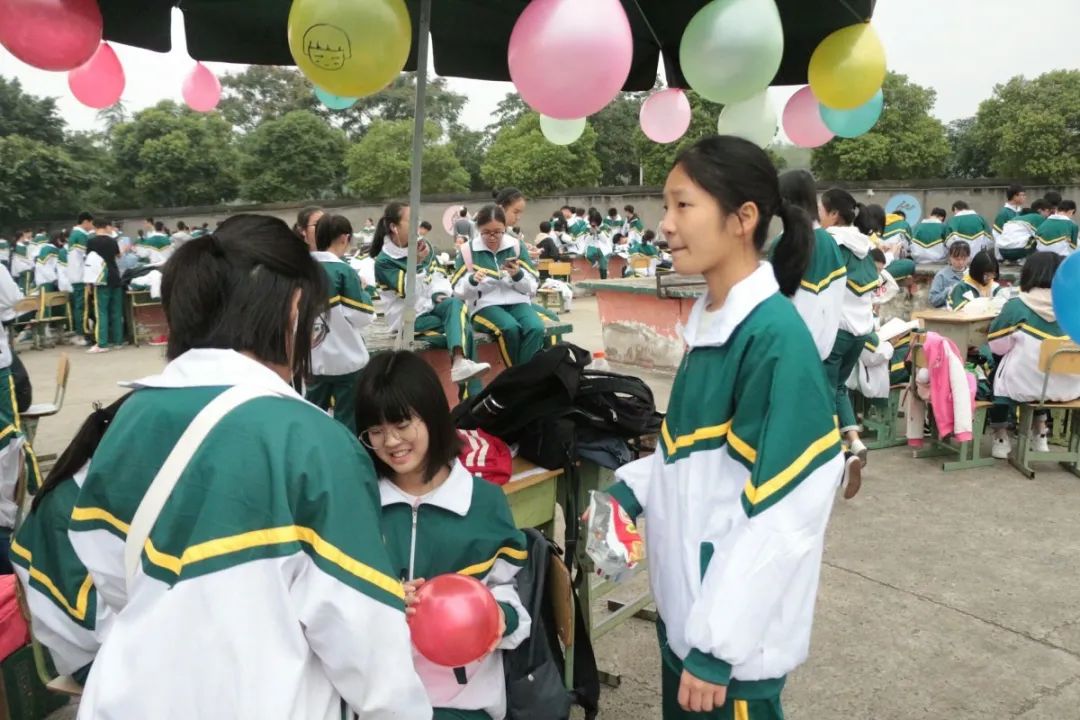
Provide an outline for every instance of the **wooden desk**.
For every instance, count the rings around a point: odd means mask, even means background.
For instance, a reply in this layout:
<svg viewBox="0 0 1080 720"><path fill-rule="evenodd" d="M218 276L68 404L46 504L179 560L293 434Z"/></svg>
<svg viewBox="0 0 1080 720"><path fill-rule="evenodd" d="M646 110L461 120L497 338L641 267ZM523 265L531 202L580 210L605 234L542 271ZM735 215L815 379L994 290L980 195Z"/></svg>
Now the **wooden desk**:
<svg viewBox="0 0 1080 720"><path fill-rule="evenodd" d="M563 475L563 470L549 470L541 468L522 458L518 457L513 459L511 481L502 486L508 500L515 523L519 528L534 527L542 531L548 538L553 536L556 503L559 478Z"/></svg>
<svg viewBox="0 0 1080 720"><path fill-rule="evenodd" d="M918 311L912 314L912 319L919 320L923 330L935 332L954 341L962 352L971 347L979 347L986 343L991 322L997 317L997 313L990 312L970 313L963 311L956 312L943 309Z"/></svg>

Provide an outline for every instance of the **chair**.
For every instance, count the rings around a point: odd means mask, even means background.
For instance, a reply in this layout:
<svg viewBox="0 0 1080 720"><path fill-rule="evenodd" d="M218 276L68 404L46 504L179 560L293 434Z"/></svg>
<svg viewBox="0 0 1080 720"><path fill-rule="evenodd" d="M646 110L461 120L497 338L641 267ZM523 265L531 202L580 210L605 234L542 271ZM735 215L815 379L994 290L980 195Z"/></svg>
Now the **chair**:
<svg viewBox="0 0 1080 720"><path fill-rule="evenodd" d="M1019 403L1018 439L1009 458L1009 463L1031 480L1036 476L1030 463L1035 461L1058 462L1068 471L1080 477L1080 427L1077 423L1076 411L1080 409L1080 399L1067 402L1046 402L1046 394L1051 374L1080 375L1080 347L1068 339L1049 339L1043 341L1040 349L1039 370L1044 373L1044 380L1039 402ZM1070 429L1067 450L1051 449L1048 453L1030 450L1028 440L1033 425L1035 412L1039 410L1062 411Z"/></svg>
<svg viewBox="0 0 1080 720"><path fill-rule="evenodd" d="M30 329L33 337L33 346L36 350L39 346L37 336L34 330L40 308L40 300L35 294L18 301L14 307L15 319L11 325L12 345L16 344L15 340L23 330Z"/></svg>
<svg viewBox="0 0 1080 720"><path fill-rule="evenodd" d="M629 261L629 266L633 274L637 275L639 271L646 277L652 267L653 259L649 256L641 254L635 254L630 256Z"/></svg>
<svg viewBox="0 0 1080 720"><path fill-rule="evenodd" d="M897 430L897 422L900 410L902 393L909 386L906 384L891 386L889 397L881 402L875 402L870 399L862 398L865 402L862 423L866 430L875 434L872 440L863 439L867 449L873 450L905 445L907 441L904 433Z"/></svg>
<svg viewBox="0 0 1080 720"><path fill-rule="evenodd" d="M42 292L39 302L39 312L34 324L35 342L43 339L44 335L43 331L58 323L64 323L64 329L71 329L73 325L69 303L69 295L65 292Z"/></svg>
<svg viewBox="0 0 1080 720"><path fill-rule="evenodd" d="M553 261L549 258L545 259L541 259L538 261L537 268L538 272L542 274L548 272L549 272L549 268Z"/></svg>
<svg viewBox="0 0 1080 720"><path fill-rule="evenodd" d="M568 262L558 262L549 260L546 269L548 277L569 283L572 272L572 264ZM540 289L537 293L539 297L541 305L546 308L554 306L558 307L560 311L566 310L561 295L557 290L551 289Z"/></svg>
<svg viewBox="0 0 1080 720"><path fill-rule="evenodd" d="M568 283L571 282L571 278L573 267L571 262L563 262L551 261L547 268L548 276L554 279L561 280Z"/></svg>
<svg viewBox="0 0 1080 720"><path fill-rule="evenodd" d="M32 444L35 436L38 423L41 418L56 415L62 409L70 373L70 361L68 355L65 353L60 355L57 366L56 385L54 399L52 403L37 403L32 405L25 411L19 414L23 431L27 438L28 442Z"/></svg>

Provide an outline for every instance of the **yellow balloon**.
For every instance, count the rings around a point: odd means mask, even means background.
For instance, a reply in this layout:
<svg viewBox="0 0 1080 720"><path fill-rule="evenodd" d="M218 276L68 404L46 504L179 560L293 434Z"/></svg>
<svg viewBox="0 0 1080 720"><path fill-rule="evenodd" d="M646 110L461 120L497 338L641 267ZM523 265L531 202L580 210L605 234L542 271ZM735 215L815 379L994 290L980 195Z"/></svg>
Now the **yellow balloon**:
<svg viewBox="0 0 1080 720"><path fill-rule="evenodd" d="M295 0L292 4L288 20L288 40L291 54L298 67L315 85L335 95L359 98L378 92L391 83L404 67L410 52L412 31L410 18L404 0Z"/></svg>
<svg viewBox="0 0 1080 720"><path fill-rule="evenodd" d="M857 108L868 102L882 86L886 72L885 52L877 33L869 23L861 23L837 30L825 38L817 47L811 57L808 70L809 83L815 96L822 105L833 109L844 110Z"/></svg>

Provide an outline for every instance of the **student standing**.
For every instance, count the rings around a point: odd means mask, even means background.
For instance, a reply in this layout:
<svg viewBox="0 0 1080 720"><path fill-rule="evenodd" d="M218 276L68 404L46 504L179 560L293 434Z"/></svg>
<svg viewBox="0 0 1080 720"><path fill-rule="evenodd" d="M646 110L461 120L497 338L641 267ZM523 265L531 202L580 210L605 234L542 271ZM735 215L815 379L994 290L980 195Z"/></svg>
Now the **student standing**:
<svg viewBox="0 0 1080 720"><path fill-rule="evenodd" d="M965 241L957 241L949 247L948 266L937 272L932 281L929 293L929 300L932 307L937 308L942 308L946 307L949 295L957 284L963 281L971 256L970 246Z"/></svg>
<svg viewBox="0 0 1080 720"><path fill-rule="evenodd" d="M453 224L453 229L455 240L460 239L466 241L471 240L474 233L474 226L469 216L467 207L462 206Z"/></svg>
<svg viewBox="0 0 1080 720"><path fill-rule="evenodd" d="M457 459L462 446L439 382L432 368L414 353L403 351L378 354L361 374L357 402L357 424L362 430L360 436L378 472L382 508L381 531L394 571L405 580L407 614L417 611L416 593L427 581L439 575L455 573L475 578L490 590L498 604L501 631L486 655L460 669L437 666L414 650L412 658L434 708L434 720L503 720L506 712L506 684L501 651L515 648L529 636L532 622L515 589L514 578L527 559L526 538L515 524L504 492L497 486L471 474Z"/></svg>
<svg viewBox="0 0 1080 720"><path fill-rule="evenodd" d="M985 219L972 210L965 201L957 201L952 205L953 217L947 222L947 230L946 245L950 247L957 242L966 242L972 254L988 249L992 249L992 229Z"/></svg>
<svg viewBox="0 0 1080 720"><path fill-rule="evenodd" d="M28 231L16 231L11 254L11 273L18 284L24 295L29 294L32 290L35 266L29 255Z"/></svg>
<svg viewBox="0 0 1080 720"><path fill-rule="evenodd" d="M1078 227L1074 219L1076 208L1075 202L1068 200L1064 200L1055 204L1051 204L1049 217L1038 227L1035 237L1035 252L1051 252L1064 257L1071 255L1077 249L1078 233Z"/></svg>
<svg viewBox="0 0 1080 720"><path fill-rule="evenodd" d="M626 214L626 221L623 233L633 242L643 236L645 229L643 221L637 214L633 205L626 205L623 210Z"/></svg>
<svg viewBox="0 0 1080 720"><path fill-rule="evenodd" d="M666 212L662 225L679 274L703 274L709 291L693 307L683 336L689 348L675 380L657 453L620 468L610 494L634 518L644 515L652 592L658 609L664 720L737 718L782 719L781 691L786 678L807 656L826 526L844 467L835 419L835 391L827 386L811 336L788 298L798 289L815 244L811 220L802 210L781 200L776 171L763 150L746 140L722 136L702 139L679 156L664 189ZM774 265L758 261L771 217L780 214L784 232Z"/></svg>
<svg viewBox="0 0 1080 720"><path fill-rule="evenodd" d="M297 396L288 383L295 374L309 375L313 323L325 309L325 273L283 221L266 216L240 215L225 221L215 232L182 245L163 270L162 303L170 328L166 365L161 373L129 384L134 390L100 443L71 514L69 537L99 596L117 616L96 657L79 707L82 716L96 718L289 718L293 720L337 720L352 713L364 718L430 719L432 711L412 666L402 586L389 560L380 535L377 479L367 454L346 428ZM126 542L146 493L179 440L212 402L232 399L238 392L249 396L214 423L185 464L130 566L125 559Z"/></svg>
<svg viewBox="0 0 1080 720"><path fill-rule="evenodd" d="M27 470L33 471L27 482L28 492L35 492L40 481L36 473L36 463L23 436L17 404L14 380L11 369L14 357L6 326L0 325L0 574L12 573L7 551L7 542L15 525L18 509L15 500L20 470L24 462L24 447ZM6 267L0 265L0 317L13 317L15 305L23 298L23 294Z"/></svg>
<svg viewBox="0 0 1080 720"><path fill-rule="evenodd" d="M948 249L945 243L948 233L946 224L947 212L942 208L934 208L928 217L922 220L916 227L912 235L912 241L909 246L911 259L918 264L937 264L945 261Z"/></svg>
<svg viewBox="0 0 1080 720"><path fill-rule="evenodd" d="M1007 223L1011 221L1021 214L1027 199L1026 192L1023 186L1018 184L1012 184L1007 187L1005 192L1006 198L1006 203L996 216L993 225L993 235L996 247L999 242L1002 234Z"/></svg>
<svg viewBox="0 0 1080 720"><path fill-rule="evenodd" d="M611 238L605 233L602 227L602 219L597 212L590 216L588 229L585 235L585 259L595 267L598 268L600 279L607 279L609 258L613 250Z"/></svg>
<svg viewBox="0 0 1080 720"><path fill-rule="evenodd" d="M123 290L118 264L120 249L110 232L111 228L109 221L98 217L94 222L95 234L87 241L84 281L93 288L96 314L95 327L95 343L87 352L91 354L108 352L111 347L122 347L124 340L123 309Z"/></svg>
<svg viewBox="0 0 1080 720"><path fill-rule="evenodd" d="M312 375L306 384L305 399L324 410L332 411L333 417L355 434L355 402L356 383L360 370L368 363L369 355L360 330L374 318L374 308L370 297L361 285L357 274L343 258L351 243L352 227L346 217L339 215L322 215L316 227L316 251L310 255L319 263L327 279L328 314L315 326L316 338L312 350Z"/></svg>
<svg viewBox="0 0 1080 720"><path fill-rule="evenodd" d="M77 224L72 229L68 237L67 249L68 275L72 287L71 294L71 308L75 335L73 342L77 345L87 345L88 323L89 314L88 301L92 301L92 297L88 297L88 291L83 277L87 243L91 235L94 219L91 213L83 211L79 215Z"/></svg>

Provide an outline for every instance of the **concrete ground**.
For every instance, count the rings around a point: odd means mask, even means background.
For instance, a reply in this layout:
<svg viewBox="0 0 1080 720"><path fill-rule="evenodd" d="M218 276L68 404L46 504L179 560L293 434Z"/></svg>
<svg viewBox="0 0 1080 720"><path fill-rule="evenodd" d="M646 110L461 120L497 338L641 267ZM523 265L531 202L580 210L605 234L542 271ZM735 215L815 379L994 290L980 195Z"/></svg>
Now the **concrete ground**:
<svg viewBox="0 0 1080 720"><path fill-rule="evenodd" d="M851 501L837 500L829 530L810 659L790 679L784 697L787 716L795 720L825 718L852 720L977 719L1069 720L1080 717L1080 528L1075 520L1080 503L1080 479L1049 465L1031 482L1003 463L988 469L945 474L934 460L914 460L904 448L872 452L861 495ZM598 641L595 649L602 669L622 675L621 687L603 690L602 717L648 720L660 718L659 660L653 625L632 619ZM164 362L160 348L130 348L94 357L69 347L73 372L63 413L42 422L36 445L39 452L58 452L96 401L109 401L121 392L114 381L155 372ZM571 340L593 350L603 347L594 300L578 299L569 320L576 326ZM39 400L51 398L57 350L23 352ZM671 376L644 373L663 408L670 390ZM610 596L630 598L646 584L640 576ZM598 602L594 611L598 620L606 613ZM71 717L70 710L55 717Z"/></svg>

